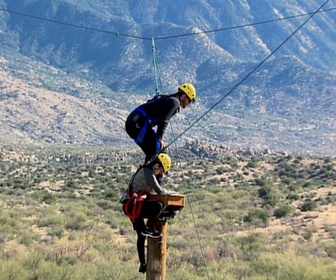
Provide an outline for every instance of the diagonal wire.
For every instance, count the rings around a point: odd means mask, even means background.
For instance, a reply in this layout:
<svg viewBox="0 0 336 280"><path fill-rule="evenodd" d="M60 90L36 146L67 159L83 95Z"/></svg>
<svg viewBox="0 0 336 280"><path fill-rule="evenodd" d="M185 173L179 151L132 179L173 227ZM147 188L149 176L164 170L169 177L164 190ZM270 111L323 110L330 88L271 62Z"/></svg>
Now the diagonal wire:
<svg viewBox="0 0 336 280"><path fill-rule="evenodd" d="M205 112L199 117L188 127L181 133L170 143L165 147L167 148L172 144L175 142L185 134L196 124L211 111L217 106L226 98L233 93L235 89L236 89L242 84L257 70L272 56L288 41L316 14L330 1L326 0L315 12L311 13L309 17L293 32L277 47L265 58L256 66L242 79L230 90L214 104Z"/></svg>
<svg viewBox="0 0 336 280"><path fill-rule="evenodd" d="M188 190L186 179L185 181L184 171L181 165L179 165L180 172L182 173L182 178L183 184L185 191L184 195L187 197L187 202L190 209L191 214L193 222L195 229L197 239L201 253L201 256L203 261L207 276L208 279L210 279L207 262L205 256L204 249L201 240L197 222L195 216L193 209L192 203L189 194L189 188ZM173 137L174 136L174 132L171 123L170 125ZM175 149L173 150L177 151L177 144L175 141Z"/></svg>
<svg viewBox="0 0 336 280"><path fill-rule="evenodd" d="M331 8L318 10L318 11L295 15L273 19L266 20L252 23L248 23L246 24L227 27L210 30L202 31L198 31L189 33L173 35L168 36L156 37L156 40L163 40L175 38L182 37L192 36L202 34L213 33L217 32L230 30L242 28L266 24L279 21L302 17L310 15L314 15L317 13L327 12L331 11L336 10L336 6Z"/></svg>
<svg viewBox="0 0 336 280"><path fill-rule="evenodd" d="M181 137L197 123L212 110L219 104L247 79L260 67L277 51L290 39L321 9L330 1L327 0L313 13L289 36L274 50L251 71L239 82L227 93L221 98L203 114L195 121L183 132L179 135L168 145L164 148L166 149L174 143L176 148L176 141ZM201 252L202 257L206 271L208 280L210 277L204 252L199 233L197 224L189 196L189 194L182 167L180 165L181 173L182 171L183 184L185 188L186 192L185 194L187 197L188 204L190 208L194 225L195 227L196 234ZM172 125L171 128L173 133Z"/></svg>

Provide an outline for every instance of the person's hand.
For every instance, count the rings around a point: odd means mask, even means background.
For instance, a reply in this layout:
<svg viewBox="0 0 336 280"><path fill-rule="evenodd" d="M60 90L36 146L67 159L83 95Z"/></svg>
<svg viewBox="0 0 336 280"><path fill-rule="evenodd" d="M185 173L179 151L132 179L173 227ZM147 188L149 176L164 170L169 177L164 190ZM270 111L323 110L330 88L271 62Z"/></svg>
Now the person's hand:
<svg viewBox="0 0 336 280"><path fill-rule="evenodd" d="M166 195L179 195L179 193L175 191L167 190L166 190L161 194Z"/></svg>
<svg viewBox="0 0 336 280"><path fill-rule="evenodd" d="M161 151L162 150L166 147L166 146L165 142L162 140L160 140Z"/></svg>

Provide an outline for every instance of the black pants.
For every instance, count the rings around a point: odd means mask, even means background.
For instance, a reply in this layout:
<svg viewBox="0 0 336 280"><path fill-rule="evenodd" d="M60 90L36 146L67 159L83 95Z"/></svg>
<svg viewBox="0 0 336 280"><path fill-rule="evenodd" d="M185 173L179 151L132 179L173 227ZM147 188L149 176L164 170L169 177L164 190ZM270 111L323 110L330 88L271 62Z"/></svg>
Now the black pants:
<svg viewBox="0 0 336 280"><path fill-rule="evenodd" d="M156 220L160 214L163 206L161 202L148 200L144 200L143 203L141 211L141 217L134 222L133 225L135 231L136 229L137 235L137 248L139 260L142 264L146 263L145 254L145 241L146 237L141 234L141 232L146 226L150 228L153 228ZM148 217L148 219L146 224L145 226L144 217Z"/></svg>
<svg viewBox="0 0 336 280"><path fill-rule="evenodd" d="M153 128L151 124L149 119L144 116L138 111L134 110L128 117L125 123L125 128L127 133L135 142L142 150L146 156L145 161L146 163L154 156L159 153L161 149L161 145L158 139L156 131Z"/></svg>

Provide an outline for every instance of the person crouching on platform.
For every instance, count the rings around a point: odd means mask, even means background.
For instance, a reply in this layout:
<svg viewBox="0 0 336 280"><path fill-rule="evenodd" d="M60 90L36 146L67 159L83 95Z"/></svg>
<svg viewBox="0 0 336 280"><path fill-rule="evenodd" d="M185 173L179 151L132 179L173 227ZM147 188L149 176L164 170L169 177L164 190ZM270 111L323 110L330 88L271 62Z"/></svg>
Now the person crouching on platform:
<svg viewBox="0 0 336 280"><path fill-rule="evenodd" d="M160 153L152 162L147 165L141 166L131 178L128 188L121 199L121 203L123 203L123 211L130 219L133 225L134 230L137 232L137 248L140 265L139 272L146 273L145 246L145 240L147 236L153 238L161 238L161 232L157 231L154 226L156 220L162 211L163 205L160 201L150 200L149 194L154 192L160 195L169 195L176 194L176 192L167 190L161 187L157 179L157 176L168 172L171 166L171 159L166 153ZM147 223L145 224L144 219L147 218Z"/></svg>
<svg viewBox="0 0 336 280"><path fill-rule="evenodd" d="M145 160L145 164L152 159L152 157L165 150L166 146L163 140L163 135L170 120L176 113L180 111L180 108L186 108L191 103L196 101L196 88L190 83L184 83L178 87L178 91L174 94L168 95L158 95L139 106L132 111L127 118L125 124L125 129L127 133L143 151L146 155Z"/></svg>

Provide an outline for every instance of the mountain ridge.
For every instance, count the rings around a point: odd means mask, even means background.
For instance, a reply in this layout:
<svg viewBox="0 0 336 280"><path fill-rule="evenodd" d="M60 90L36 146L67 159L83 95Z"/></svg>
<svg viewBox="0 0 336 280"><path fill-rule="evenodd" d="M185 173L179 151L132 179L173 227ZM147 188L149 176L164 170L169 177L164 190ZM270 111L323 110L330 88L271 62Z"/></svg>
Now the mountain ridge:
<svg viewBox="0 0 336 280"><path fill-rule="evenodd" d="M294 152L333 155L334 151L336 125L333 110L335 106L336 78L335 65L330 57L334 57L336 33L331 27L335 20L332 16L333 11L319 13L272 57L257 67L269 54L303 22L303 16L266 24L249 25L250 23L305 14L318 9L318 3L308 3L299 0L292 3L275 3L265 0L259 5L247 0L239 3L215 1L135 1L98 2L93 5L88 1L36 1L21 0L15 5L10 1L0 0L0 7L71 25L85 26L100 31L114 30L123 35L131 34L140 38L81 29L3 12L0 13L1 40L0 71L2 77L0 103L2 141L26 141L91 145L127 145L132 143L125 134L123 123L129 111L155 94L155 79L153 70L152 34L177 34L163 40L163 35L156 36L155 43L163 93L174 93L179 83L187 81L194 83L198 91L198 103L191 109L184 110L172 122L176 131L167 135L168 142L201 116L192 133L183 137L181 141L198 140L214 143L263 149L289 150ZM202 32L224 28L228 29L218 32Z"/></svg>

